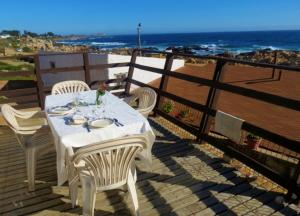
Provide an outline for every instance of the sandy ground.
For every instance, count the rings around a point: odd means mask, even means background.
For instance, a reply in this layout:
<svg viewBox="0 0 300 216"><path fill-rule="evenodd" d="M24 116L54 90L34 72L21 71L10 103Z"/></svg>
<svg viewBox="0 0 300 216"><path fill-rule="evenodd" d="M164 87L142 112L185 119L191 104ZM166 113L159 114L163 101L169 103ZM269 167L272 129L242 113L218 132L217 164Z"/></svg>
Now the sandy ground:
<svg viewBox="0 0 300 216"><path fill-rule="evenodd" d="M217 104L217 108L223 111L239 117L249 122L266 129L284 136L294 139L300 140L300 112L275 105L256 100L246 97L222 91ZM240 66L226 65L224 72L224 82L230 84L260 91L270 93L297 100L300 100L300 93L299 89L300 77L300 73L294 72L287 72L283 71L281 79L277 80L279 71L277 71L274 79L271 78L272 70L270 69L257 68L245 66ZM209 90L207 87L197 84L172 78L170 77L167 91L196 102L204 104ZM180 72L191 75L211 79L213 75L215 64L209 64L204 66L188 65L178 70ZM158 80L153 83L154 86L158 86L159 80Z"/></svg>

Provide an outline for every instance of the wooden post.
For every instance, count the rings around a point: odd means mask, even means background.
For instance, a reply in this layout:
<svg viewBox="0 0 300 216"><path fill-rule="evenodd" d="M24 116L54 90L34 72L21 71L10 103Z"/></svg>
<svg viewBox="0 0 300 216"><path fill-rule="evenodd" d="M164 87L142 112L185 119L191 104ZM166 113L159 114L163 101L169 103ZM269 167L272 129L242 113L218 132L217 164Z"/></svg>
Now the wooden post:
<svg viewBox="0 0 300 216"><path fill-rule="evenodd" d="M40 70L40 65L39 56L37 53L34 57L35 67L35 72L37 80L37 88L38 94L39 104L42 110L44 109L45 98L44 87L44 86Z"/></svg>
<svg viewBox="0 0 300 216"><path fill-rule="evenodd" d="M274 54L274 59L273 64L277 64L277 51L275 51ZM274 79L275 75L275 70L276 72L275 68L273 68L272 73L272 77L270 78Z"/></svg>
<svg viewBox="0 0 300 216"><path fill-rule="evenodd" d="M86 52L84 53L83 54L84 67L85 75L85 81L89 86L91 83L91 79L89 60L89 54L90 53Z"/></svg>
<svg viewBox="0 0 300 216"><path fill-rule="evenodd" d="M164 68L165 71L171 71L174 58L174 56L171 52L170 54L167 54L165 63ZM169 76L163 74L161 78L159 89L166 92L168 84ZM158 109L160 106L162 101L161 100L160 94L158 94L157 99L157 100L155 108Z"/></svg>
<svg viewBox="0 0 300 216"><path fill-rule="evenodd" d="M130 91L131 84L131 80L133 76L134 68L134 64L136 63L136 59L138 54L138 50L134 50L132 54L130 64L128 73L127 78L127 80L125 88L125 95L128 95Z"/></svg>
<svg viewBox="0 0 300 216"><path fill-rule="evenodd" d="M206 103L206 105L205 105L207 109L215 109L217 101L218 101L219 94L219 90L215 87L215 84L222 80L223 78L222 74L223 68L226 63L226 62L222 60L218 60L216 66L213 78L213 86L211 86L209 91ZM207 113L205 113L203 112L199 128L199 133L197 137L197 140L200 141L202 135L209 132L210 124L211 126L212 117Z"/></svg>

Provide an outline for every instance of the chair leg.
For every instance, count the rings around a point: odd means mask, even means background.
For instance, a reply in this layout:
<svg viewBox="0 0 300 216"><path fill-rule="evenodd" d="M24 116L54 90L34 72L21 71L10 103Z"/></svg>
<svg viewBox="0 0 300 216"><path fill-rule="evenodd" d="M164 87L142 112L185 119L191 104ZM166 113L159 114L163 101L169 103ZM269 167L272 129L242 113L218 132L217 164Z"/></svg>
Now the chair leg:
<svg viewBox="0 0 300 216"><path fill-rule="evenodd" d="M26 150L26 167L27 171L28 187L29 191L34 191L35 189L35 180L36 164L37 160L36 156L36 152L34 148L30 148Z"/></svg>
<svg viewBox="0 0 300 216"><path fill-rule="evenodd" d="M129 191L131 195L134 207L135 214L138 215L139 215L139 210L137 194L135 184L134 178L132 172L130 171L128 176L128 180L127 183Z"/></svg>
<svg viewBox="0 0 300 216"><path fill-rule="evenodd" d="M83 215L86 216L94 216L94 212L96 197L96 191L94 183L91 177L82 175L80 177L82 185L83 197Z"/></svg>
<svg viewBox="0 0 300 216"><path fill-rule="evenodd" d="M73 208L74 208L78 205L78 201L77 197L78 193L78 182L79 181L75 182L70 185L69 186L69 194L71 199L72 207Z"/></svg>

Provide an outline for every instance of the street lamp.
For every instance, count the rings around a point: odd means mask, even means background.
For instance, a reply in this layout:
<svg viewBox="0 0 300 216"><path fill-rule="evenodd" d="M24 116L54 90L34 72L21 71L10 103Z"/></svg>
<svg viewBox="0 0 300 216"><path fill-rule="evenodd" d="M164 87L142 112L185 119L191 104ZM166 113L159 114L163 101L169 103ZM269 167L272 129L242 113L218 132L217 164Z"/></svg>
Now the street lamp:
<svg viewBox="0 0 300 216"><path fill-rule="evenodd" d="M137 40L138 46L138 48L141 49L141 23L139 23L137 29L138 39L137 37L138 42Z"/></svg>

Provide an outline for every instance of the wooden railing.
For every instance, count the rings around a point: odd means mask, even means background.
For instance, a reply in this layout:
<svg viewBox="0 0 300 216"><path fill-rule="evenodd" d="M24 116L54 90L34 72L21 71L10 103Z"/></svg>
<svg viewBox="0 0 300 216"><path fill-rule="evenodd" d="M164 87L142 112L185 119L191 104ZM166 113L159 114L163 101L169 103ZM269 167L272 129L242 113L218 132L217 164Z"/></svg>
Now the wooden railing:
<svg viewBox="0 0 300 216"><path fill-rule="evenodd" d="M226 64L230 63L281 70L285 73L294 72L300 72L300 68L281 65L258 63L212 56L208 57L181 54L144 50L135 50L132 55L130 62L109 64L93 65L89 64L88 53L75 53L83 55L84 64L82 66L62 68L41 69L38 55L32 56L35 60L35 69L34 73L37 79L36 86L31 88L18 90L0 91L0 95L6 95L10 97L4 102L16 102L25 107L39 105L43 107L45 95L51 91L51 86L44 86L42 79L43 74L54 73L61 73L73 71L84 71L85 77L85 81L90 85L96 84L96 82L91 82L90 70L95 69L102 69L129 66L128 77L122 82L126 81L126 85L122 86L125 94L129 94L130 90L131 84L152 88L158 93L158 99L155 108L155 113L162 116L187 131L196 136L199 141L205 141L210 143L223 151L227 154L239 160L272 180L285 187L289 190L289 194L296 193L299 199L300 195L299 177L300 171L300 161L298 157L293 175L285 175L281 173L275 167L271 168L251 155L241 151L234 146L223 142L210 134L209 131L212 119L216 114L216 105L218 98L218 92L224 91L244 96L255 99L275 105L291 109L300 112L300 101L273 94L246 88L222 82L223 69ZM216 65L212 79L203 78L177 72L171 70L174 57L178 56L214 60ZM170 77L193 83L200 84L209 88L206 101L204 104L190 100L167 91L168 82ZM300 155L300 142L294 139L283 136L248 122L244 122L242 126L243 130L254 133L263 138L280 146L296 153ZM189 124L174 117L166 113L160 108L164 97L196 110L202 113L201 120L198 125ZM166 56L166 61L163 69L155 68L135 63L138 55L146 52L150 52L159 53ZM159 87L155 87L137 80L133 79L134 68L156 73L163 75L160 80ZM32 75L33 72L23 72L25 76ZM117 82L118 80L115 79L106 81L109 83ZM12 72L18 75L20 72ZM0 78L3 73L0 72ZM66 55L65 53L60 55Z"/></svg>
<svg viewBox="0 0 300 216"><path fill-rule="evenodd" d="M0 100L0 104L7 103L14 104L18 108L26 108L35 107L39 106L38 90L37 88L35 76L35 71L27 71L23 70L21 71L8 71L6 72L0 71L0 81L3 80L9 80L9 78L13 77L17 77L16 80L28 80L29 76L32 83L29 87L22 87L14 89L8 89L4 87L0 92L0 97L2 97ZM34 59L34 55L28 55L26 56L22 56L4 57L0 57L0 60L18 59L29 58Z"/></svg>
<svg viewBox="0 0 300 216"><path fill-rule="evenodd" d="M129 93L130 85L133 84L143 87L149 87L154 89L158 95L158 102L155 108L155 112L177 125L193 134L200 140L209 142L229 155L239 160L279 184L285 187L289 190L289 196L293 193L297 194L298 198L300 197L300 187L299 183L300 165L300 160L298 159L293 173L290 175L284 175L273 167L271 168L260 161L228 144L221 144L221 142L209 133L212 118L216 115L216 103L218 99L218 92L224 91L244 96L266 102L275 105L291 109L300 112L300 101L273 94L246 88L222 82L222 74L224 66L228 63L232 63L273 69L284 70L284 73L295 72L300 72L300 68L273 64L258 63L212 56L207 57L173 53L144 50L136 50L132 56L128 77L128 82L126 86L126 93ZM216 61L216 65L212 80L181 73L175 71L171 71L172 66L172 62L175 57L188 57L204 59L210 59ZM203 85L209 87L206 103L204 104L198 103L179 96L166 91L169 77ZM161 97L167 98L202 112L202 116L199 126L190 125L166 113L160 109ZM242 129L248 132L254 133L264 139L275 143L300 155L300 142L296 140L286 137L257 126L248 122L243 122ZM166 58L164 69L154 68L136 63L136 56L140 53L146 52L151 52L163 54ZM151 72L157 73L162 75L160 82L159 88L146 84L132 78L134 68L136 68Z"/></svg>
<svg viewBox="0 0 300 216"><path fill-rule="evenodd" d="M100 64L93 65L89 63L89 58L88 53L77 52L75 53L49 53L33 55L22 56L0 57L0 61L1 60L27 58L33 59L35 67L34 71L16 71L0 72L0 80L3 80L8 77L17 76L20 78L25 78L29 76L34 77L33 84L30 88L26 88L5 90L0 90L0 96L5 97L0 99L0 104L7 103L15 104L16 108L24 108L35 107L39 106L43 109L44 105L45 96L51 92L52 86L45 86L43 80L43 75L48 74L54 74L70 72L75 71L84 71L84 80L88 85L92 86L94 82L91 81L91 70L100 70L112 68L123 67L129 66L131 64L128 62L122 63ZM83 62L83 66L67 67L55 67L47 69L42 69L40 63L40 57L49 56L60 56L73 55L76 54L82 55ZM107 81L110 83L116 83L120 81L116 79L112 79ZM109 88L112 90L117 88L121 88L125 86L114 86Z"/></svg>

